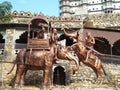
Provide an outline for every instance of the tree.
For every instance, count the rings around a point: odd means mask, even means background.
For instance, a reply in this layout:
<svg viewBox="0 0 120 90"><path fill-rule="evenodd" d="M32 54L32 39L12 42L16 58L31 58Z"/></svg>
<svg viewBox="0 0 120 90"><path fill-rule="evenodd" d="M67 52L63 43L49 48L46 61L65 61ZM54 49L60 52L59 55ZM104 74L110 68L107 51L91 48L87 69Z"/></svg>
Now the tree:
<svg viewBox="0 0 120 90"><path fill-rule="evenodd" d="M10 2L6 1L5 1L1 3L0 4L0 22L10 21L12 19L12 15L7 13L10 12L12 8L12 6Z"/></svg>

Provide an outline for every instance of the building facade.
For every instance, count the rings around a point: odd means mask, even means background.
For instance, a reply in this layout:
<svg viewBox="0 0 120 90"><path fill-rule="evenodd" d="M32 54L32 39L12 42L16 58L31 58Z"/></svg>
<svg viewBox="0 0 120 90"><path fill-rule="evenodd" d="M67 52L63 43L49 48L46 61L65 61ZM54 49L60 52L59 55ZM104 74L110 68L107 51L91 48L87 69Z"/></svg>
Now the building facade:
<svg viewBox="0 0 120 90"><path fill-rule="evenodd" d="M76 10L79 9L86 9L88 12L88 14L95 14L110 13L115 13L120 12L120 0L59 0L60 16L67 16L76 15Z"/></svg>

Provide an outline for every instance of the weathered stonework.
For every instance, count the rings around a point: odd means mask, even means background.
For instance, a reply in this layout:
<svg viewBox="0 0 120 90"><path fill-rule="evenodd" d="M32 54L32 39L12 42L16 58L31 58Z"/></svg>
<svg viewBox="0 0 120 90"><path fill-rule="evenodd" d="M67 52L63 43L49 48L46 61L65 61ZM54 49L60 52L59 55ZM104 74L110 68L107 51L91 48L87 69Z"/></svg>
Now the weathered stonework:
<svg viewBox="0 0 120 90"><path fill-rule="evenodd" d="M85 21L89 21L93 22L93 27L96 28L104 28L113 27L119 30L120 30L119 28L120 24L119 22L120 18L120 13L113 13L107 14L108 13L104 14L92 14L85 16L84 22ZM82 15L77 16L73 17L75 16L70 17L66 18L68 17L60 17L62 16L57 17L53 16L51 17L46 15L47 18L53 23L52 26L55 27L59 28L61 27L61 23L63 23L67 25L70 25L70 28L75 28L73 27L78 28L80 28L83 22L82 23L83 19L82 21ZM30 20L33 16L35 16L40 15L35 13L33 14L29 13L31 12L26 12L20 11L22 12L13 11L15 12L11 12L8 14L12 14L14 17L12 21L7 23L19 23L24 24L22 23L27 24L28 24ZM77 24L73 22L78 22Z"/></svg>
<svg viewBox="0 0 120 90"><path fill-rule="evenodd" d="M5 46L4 51L5 59L11 61L12 59L12 62L14 57L11 57L11 55L13 55L14 50L13 52L14 48L14 45L13 47L14 43L14 36L13 38L15 30L13 29L6 29L6 34L5 39L6 37L5 42Z"/></svg>

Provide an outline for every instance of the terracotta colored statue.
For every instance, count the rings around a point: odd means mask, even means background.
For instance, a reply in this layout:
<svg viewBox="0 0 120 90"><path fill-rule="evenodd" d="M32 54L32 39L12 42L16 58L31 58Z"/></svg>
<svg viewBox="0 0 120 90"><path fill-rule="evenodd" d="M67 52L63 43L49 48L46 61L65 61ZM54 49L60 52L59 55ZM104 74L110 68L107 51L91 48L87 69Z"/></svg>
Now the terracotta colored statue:
<svg viewBox="0 0 120 90"><path fill-rule="evenodd" d="M78 61L76 57L75 59L75 56L71 54L68 50L68 48L64 48L63 46L59 45L57 48L57 55L58 59L64 59L62 60L66 59L64 60L74 61L76 65L76 68L73 68L73 74L77 71L79 70L79 61Z"/></svg>
<svg viewBox="0 0 120 90"><path fill-rule="evenodd" d="M79 63L77 59L75 58L74 57L70 52L68 52L66 48L61 48L61 50L58 46L58 48L53 45L54 43L55 45L56 40L53 40L56 38L52 37L54 38L51 43L50 48L49 50L42 50L36 49L38 50L34 49L27 49L25 48L20 51L17 55L15 63L13 67L9 73L8 74L12 71L15 65L16 64L17 64L17 68L15 76L14 86L16 89L19 85L20 86L24 85L24 82L25 76L28 70L43 70L44 74L43 75L43 82L44 88L45 90L47 86L51 85L51 79L52 67L56 59L55 60L55 56L56 54L59 59L66 59L64 60L74 61L76 65L76 69L75 67L74 72L78 70L79 68ZM55 29L54 29L52 34L57 34ZM57 52L55 52L55 49L57 49Z"/></svg>
<svg viewBox="0 0 120 90"><path fill-rule="evenodd" d="M87 47L89 47L93 49L94 43L95 45L95 41L94 36L93 38L89 32L86 32L85 41L86 48ZM88 48L85 49L89 50L87 52L86 60L87 62L88 58L95 58L93 59L97 58L94 54L93 50L92 50Z"/></svg>
<svg viewBox="0 0 120 90"><path fill-rule="evenodd" d="M77 43L74 44L70 47L73 48L74 52L75 50L75 53L79 59L79 62L81 62L89 67L91 67L95 73L96 75L96 83L97 81L99 76L102 77L102 72L101 69L103 70L104 75L106 75L106 73L103 67L101 60L96 56L96 58L92 59L94 58L88 58L87 62L85 59L86 59L86 52L82 49L84 48L83 44ZM102 82L102 78L101 79L101 84Z"/></svg>
<svg viewBox="0 0 120 90"><path fill-rule="evenodd" d="M49 51L45 51L43 54L43 51L33 51L32 53L33 55L30 54L30 51L26 51L26 53L24 55L25 59L24 61L28 59L32 59L33 63L34 61L33 65L29 65L22 62L21 63L21 58L17 56L15 63L16 63L17 64L17 68L15 77L14 86L16 89L20 84L20 86L24 85L24 82L25 76L28 70L42 70L44 71L43 78L45 87L50 85L51 83L51 73L52 67L55 61L53 60L55 60L54 57L54 53L52 49ZM58 48L57 52L58 50L57 57L60 59L68 60L70 61L74 61L76 65L76 67L73 72L77 71L79 68L79 63L77 59L69 52L68 53L67 49L61 48L63 49L59 48ZM35 62L40 64L38 65L40 66L36 66L35 63ZM12 71L14 67L16 65L14 64L13 68L11 70L8 74Z"/></svg>
<svg viewBox="0 0 120 90"><path fill-rule="evenodd" d="M65 35L71 38L73 38L77 40L77 43L76 43L69 47L70 48L72 48L75 52L75 53L79 59L79 62L81 62L88 66L92 68L96 75L97 76L96 80L97 82L98 76L101 76L102 78L102 74L101 69L103 69L103 73L106 75L105 71L102 64L100 59L96 56L94 55L96 54L92 54L95 58L91 58L89 57L91 54L87 55L87 53L90 49L90 53L91 51L97 54L101 54L95 50L92 48L91 48L94 44L94 40L89 42L89 45L87 40L90 40L88 39L86 40L87 44L85 44L85 41L84 41L80 39L79 40L80 34L76 32L68 34L65 30L66 29L61 29L63 30ZM102 79L101 82L102 84ZM87 61L86 59L87 57Z"/></svg>
<svg viewBox="0 0 120 90"><path fill-rule="evenodd" d="M55 59L57 59L57 41L58 37L57 34L57 30L55 29L53 29L51 35L51 45L54 47Z"/></svg>
<svg viewBox="0 0 120 90"><path fill-rule="evenodd" d="M94 36L93 38L89 32L86 32L85 40L85 44L88 46L93 48L93 47L95 43L95 41Z"/></svg>
<svg viewBox="0 0 120 90"><path fill-rule="evenodd" d="M15 63L17 64L17 68L15 76L14 87L17 88L20 84L20 86L24 85L24 80L27 70L42 70L44 71L43 78L43 82L44 82L43 84L45 87L50 85L51 83L50 79L51 77L51 72L54 60L55 60L54 57L54 52L52 47L50 50L51 51L43 51L33 50L31 53L30 50L28 50L22 55L20 56L24 56L24 62L25 63L21 62L21 57L19 56L16 57L16 61ZM32 62L34 64L31 64ZM27 65L26 63L27 61ZM30 64L28 64L29 62ZM15 67L15 64L14 65Z"/></svg>

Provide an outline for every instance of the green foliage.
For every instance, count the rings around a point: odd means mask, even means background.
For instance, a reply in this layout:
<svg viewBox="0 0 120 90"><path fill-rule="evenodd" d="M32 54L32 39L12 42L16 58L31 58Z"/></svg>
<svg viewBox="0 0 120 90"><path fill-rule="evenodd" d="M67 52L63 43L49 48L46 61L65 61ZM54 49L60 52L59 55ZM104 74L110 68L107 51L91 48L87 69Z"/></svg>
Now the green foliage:
<svg viewBox="0 0 120 90"><path fill-rule="evenodd" d="M6 1L5 1L1 3L0 4L0 22L10 21L12 19L12 15L7 13L10 12L12 8L12 6L10 2Z"/></svg>

